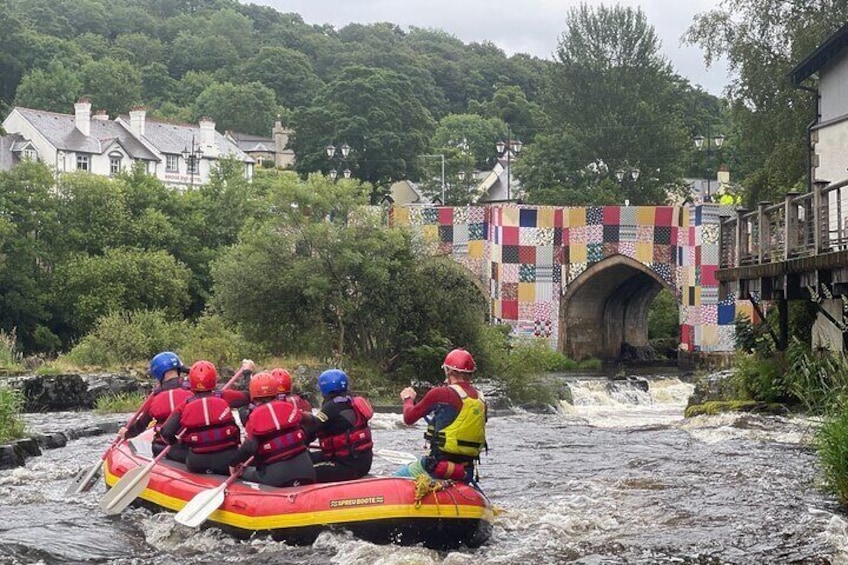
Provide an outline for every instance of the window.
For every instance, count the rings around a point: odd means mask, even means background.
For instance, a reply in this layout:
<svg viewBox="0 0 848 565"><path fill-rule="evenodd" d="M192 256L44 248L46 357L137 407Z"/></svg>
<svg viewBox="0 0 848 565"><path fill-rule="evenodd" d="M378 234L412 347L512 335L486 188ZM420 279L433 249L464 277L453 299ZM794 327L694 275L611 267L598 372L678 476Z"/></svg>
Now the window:
<svg viewBox="0 0 848 565"><path fill-rule="evenodd" d="M38 154L36 149L29 147L24 150L23 155L25 160L32 161L34 162L38 160Z"/></svg>
<svg viewBox="0 0 848 565"><path fill-rule="evenodd" d="M199 157L193 155L188 157L187 162L187 173L194 175L199 173L199 166L198 168L199 161Z"/></svg>
<svg viewBox="0 0 848 565"><path fill-rule="evenodd" d="M82 155L78 154L76 158L76 169L82 171L89 171L89 155Z"/></svg>
<svg viewBox="0 0 848 565"><path fill-rule="evenodd" d="M119 155L110 155L110 175L115 176L121 172L122 157Z"/></svg>
<svg viewBox="0 0 848 565"><path fill-rule="evenodd" d="M178 161L179 157L176 155L166 154L166 172L178 172Z"/></svg>

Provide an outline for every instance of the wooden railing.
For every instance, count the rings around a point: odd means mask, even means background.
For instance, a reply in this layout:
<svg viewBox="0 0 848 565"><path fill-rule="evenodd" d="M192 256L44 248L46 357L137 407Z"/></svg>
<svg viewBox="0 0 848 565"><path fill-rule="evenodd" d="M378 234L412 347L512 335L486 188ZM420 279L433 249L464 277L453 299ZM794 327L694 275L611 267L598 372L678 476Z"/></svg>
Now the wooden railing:
<svg viewBox="0 0 848 565"><path fill-rule="evenodd" d="M848 180L827 186L816 186L810 194L788 193L782 203L761 202L755 211L737 209L735 217L722 218L720 232L720 268L727 268L770 263L848 249Z"/></svg>

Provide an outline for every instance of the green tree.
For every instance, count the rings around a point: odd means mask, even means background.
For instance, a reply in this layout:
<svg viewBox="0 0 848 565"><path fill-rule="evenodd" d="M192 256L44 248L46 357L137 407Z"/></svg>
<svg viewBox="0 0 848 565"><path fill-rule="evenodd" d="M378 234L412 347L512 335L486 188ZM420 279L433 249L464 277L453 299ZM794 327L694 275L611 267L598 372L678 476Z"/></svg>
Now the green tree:
<svg viewBox="0 0 848 565"><path fill-rule="evenodd" d="M15 329L25 351L37 350L48 344L38 342L37 336L49 319L47 294L51 278L51 268L54 263L54 253L56 205L51 193L55 178L45 164L26 162L0 174L0 222L3 227L0 237L0 329L8 333Z"/></svg>
<svg viewBox="0 0 848 565"><path fill-rule="evenodd" d="M98 318L112 312L152 309L162 309L175 318L181 318L189 301L190 271L165 251L149 251L130 249L108 249L103 256L77 255L57 267L52 294L54 302L58 307L57 317L73 336L77 337L90 330Z"/></svg>
<svg viewBox="0 0 848 565"><path fill-rule="evenodd" d="M335 165L326 158L325 145L347 143L352 148L347 166L351 169L355 178L369 182L377 188L372 194L371 204L379 202L380 196L393 181L416 176L415 167L419 161L418 156L425 153L434 124L429 113L413 94L410 82L404 77L392 71L362 67L348 67L320 94L313 106L295 112L293 119L295 134L291 145L298 156L296 169L303 174L314 171L327 171Z"/></svg>
<svg viewBox="0 0 848 565"><path fill-rule="evenodd" d="M93 107L106 110L111 115L115 115L128 112L132 106L141 102L141 80L138 70L127 61L104 58L99 60L86 63L80 70L84 93L90 96Z"/></svg>
<svg viewBox="0 0 848 565"><path fill-rule="evenodd" d="M59 61L53 61L44 69L34 69L25 75L18 86L15 97L15 105L61 113L67 113L71 111L82 92L82 83L78 74Z"/></svg>
<svg viewBox="0 0 848 565"><path fill-rule="evenodd" d="M104 253L106 249L130 243L129 236L130 221L122 182L100 176L80 172L66 174L61 177L56 189L58 208L57 217L58 227L62 233L61 245L57 245L63 254L80 253L98 255Z"/></svg>
<svg viewBox="0 0 848 565"><path fill-rule="evenodd" d="M214 263L215 305L229 322L243 328L245 335L278 353L304 351L323 356L344 355L378 364L384 371L393 371L417 358L416 348L474 343L484 315L486 300L460 265L422 255L408 232L386 229L361 209L368 188L350 179L334 183L320 175L311 175L305 182L288 173L275 177L268 189L272 214L266 221L252 224L235 247L230 248Z"/></svg>
<svg viewBox="0 0 848 565"><path fill-rule="evenodd" d="M275 46L267 46L260 49L254 57L247 61L244 67L244 75L247 80L259 82L275 91L277 99L282 106L292 108L309 105L312 101L323 84L313 70L311 62L304 54L287 48Z"/></svg>
<svg viewBox="0 0 848 565"><path fill-rule="evenodd" d="M278 112L274 92L260 83L253 82L241 85L236 85L231 83L213 84L206 88L197 98L194 108L194 115L197 120L205 116L211 117L216 123L216 128L220 130L228 130L259 135L268 135Z"/></svg>
<svg viewBox="0 0 848 565"><path fill-rule="evenodd" d="M566 29L558 46L549 95L552 126L556 130L568 124L587 151L580 160L585 164L601 158L608 166L611 174L620 169L639 168L642 173L637 182L624 185L621 190L633 204L657 204L665 201L665 187L679 178L681 171L680 163L689 139L681 121L674 74L660 52L660 42L641 10L617 6L592 8L584 4L568 12Z"/></svg>
<svg viewBox="0 0 848 565"><path fill-rule="evenodd" d="M752 0L739 3L724 3L718 8L700 15L689 30L687 40L702 47L707 63L726 56L734 76L726 92L731 100L731 109L740 160L755 165L742 181L748 192L748 203L782 198L787 191L804 187L806 154L805 126L816 117L816 95L795 88L786 79L787 72L796 65L848 19L848 4L834 0L819 1L805 0L789 3L773 0Z"/></svg>

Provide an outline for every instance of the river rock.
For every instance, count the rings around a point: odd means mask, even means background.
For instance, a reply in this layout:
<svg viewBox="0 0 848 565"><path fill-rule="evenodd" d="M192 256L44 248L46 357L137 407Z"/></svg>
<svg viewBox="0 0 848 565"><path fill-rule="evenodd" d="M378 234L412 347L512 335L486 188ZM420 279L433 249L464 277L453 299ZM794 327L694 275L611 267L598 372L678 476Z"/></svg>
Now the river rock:
<svg viewBox="0 0 848 565"><path fill-rule="evenodd" d="M31 412L71 410L92 408L99 397L105 394L114 394L141 391L147 393L152 386L151 382L141 380L129 374L103 373L87 374L67 373L51 375L25 375L0 379L0 386L5 386L19 390L23 393L25 401L24 411Z"/></svg>
<svg viewBox="0 0 848 565"><path fill-rule="evenodd" d="M687 406L700 405L710 401L721 401L734 400L739 396L732 379L734 372L733 370L725 370L712 373L698 379L695 383L695 387L693 393L689 398Z"/></svg>
<svg viewBox="0 0 848 565"><path fill-rule="evenodd" d="M0 445L0 469L8 469L23 465L27 457L40 455L41 451L37 442L32 438L26 438L17 440L5 445Z"/></svg>

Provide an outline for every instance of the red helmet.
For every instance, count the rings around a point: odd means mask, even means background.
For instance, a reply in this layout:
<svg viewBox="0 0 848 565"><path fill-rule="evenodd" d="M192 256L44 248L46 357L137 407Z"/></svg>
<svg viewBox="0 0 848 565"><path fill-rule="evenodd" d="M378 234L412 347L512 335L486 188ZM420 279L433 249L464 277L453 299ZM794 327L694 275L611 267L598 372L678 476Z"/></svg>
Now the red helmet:
<svg viewBox="0 0 848 565"><path fill-rule="evenodd" d="M193 364L189 371L189 383L190 389L194 392L201 392L214 390L217 383L217 371L214 365L210 361L202 360Z"/></svg>
<svg viewBox="0 0 848 565"><path fill-rule="evenodd" d="M292 379L291 375L287 370L280 368L276 368L272 370L271 375L276 379L277 385L277 392L283 394L287 394L291 392L292 388Z"/></svg>
<svg viewBox="0 0 848 565"><path fill-rule="evenodd" d="M277 395L278 387L277 379L270 373L266 372L261 372L254 375L251 379L249 385L250 399L254 400L258 398L263 398L274 397Z"/></svg>
<svg viewBox="0 0 848 565"><path fill-rule="evenodd" d="M471 373L475 371L476 365L474 360L470 353L463 349L457 348L448 353L443 363L442 368L462 372Z"/></svg>

